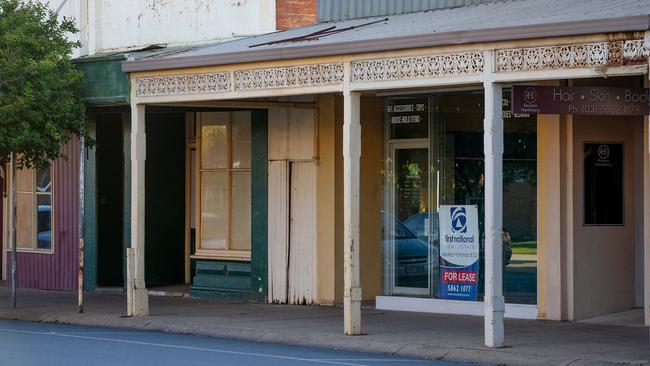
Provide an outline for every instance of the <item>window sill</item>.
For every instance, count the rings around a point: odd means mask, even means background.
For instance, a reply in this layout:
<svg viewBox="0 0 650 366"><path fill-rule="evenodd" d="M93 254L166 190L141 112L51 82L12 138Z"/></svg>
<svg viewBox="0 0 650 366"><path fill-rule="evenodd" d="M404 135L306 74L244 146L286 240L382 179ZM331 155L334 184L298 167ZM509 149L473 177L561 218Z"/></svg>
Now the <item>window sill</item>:
<svg viewBox="0 0 650 366"><path fill-rule="evenodd" d="M197 249L195 254L190 257L193 259L203 259L218 260L241 261L251 261L251 255L250 251L234 250L219 250L201 249Z"/></svg>
<svg viewBox="0 0 650 366"><path fill-rule="evenodd" d="M54 250L36 249L25 249L17 248L17 252L20 253L42 254L54 255ZM10 248L5 248L4 251L6 252L10 252L13 250Z"/></svg>

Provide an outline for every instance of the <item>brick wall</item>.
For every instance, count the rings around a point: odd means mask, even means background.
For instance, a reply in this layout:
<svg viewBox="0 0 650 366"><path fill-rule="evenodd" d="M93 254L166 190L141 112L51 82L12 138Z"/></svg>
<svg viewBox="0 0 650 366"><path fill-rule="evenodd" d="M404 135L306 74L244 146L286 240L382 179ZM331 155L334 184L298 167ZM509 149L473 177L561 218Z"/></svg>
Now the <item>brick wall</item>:
<svg viewBox="0 0 650 366"><path fill-rule="evenodd" d="M285 30L291 28L300 27L316 23L317 15L317 0L276 0L276 28L279 30Z"/></svg>

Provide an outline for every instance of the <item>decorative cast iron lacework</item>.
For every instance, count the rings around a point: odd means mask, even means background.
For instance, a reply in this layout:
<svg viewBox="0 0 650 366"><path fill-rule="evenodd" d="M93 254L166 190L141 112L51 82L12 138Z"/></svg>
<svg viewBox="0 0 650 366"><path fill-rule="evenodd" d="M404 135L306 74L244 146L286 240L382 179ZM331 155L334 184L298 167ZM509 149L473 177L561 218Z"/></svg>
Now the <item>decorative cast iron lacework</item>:
<svg viewBox="0 0 650 366"><path fill-rule="evenodd" d="M484 57L482 52L466 52L468 53L447 54L424 56L379 59L371 60L356 61L352 62L352 82L383 81L437 77L452 76L475 75L483 72L484 66Z"/></svg>
<svg viewBox="0 0 650 366"><path fill-rule="evenodd" d="M191 94L206 93L222 93L231 91L231 80L230 73L225 72L219 73L211 73L146 77L142 77L136 78L136 95L142 97Z"/></svg>
<svg viewBox="0 0 650 366"><path fill-rule="evenodd" d="M561 69L604 66L617 66L645 62L649 55L643 46L643 40L630 40L626 41L619 41L539 47L509 49L496 51L496 62L497 72Z"/></svg>
<svg viewBox="0 0 650 366"><path fill-rule="evenodd" d="M296 87L322 86L338 84L343 82L344 78L344 69L343 64L337 63L325 64L294 66L284 67L235 71L234 75L235 79L235 90L240 91Z"/></svg>

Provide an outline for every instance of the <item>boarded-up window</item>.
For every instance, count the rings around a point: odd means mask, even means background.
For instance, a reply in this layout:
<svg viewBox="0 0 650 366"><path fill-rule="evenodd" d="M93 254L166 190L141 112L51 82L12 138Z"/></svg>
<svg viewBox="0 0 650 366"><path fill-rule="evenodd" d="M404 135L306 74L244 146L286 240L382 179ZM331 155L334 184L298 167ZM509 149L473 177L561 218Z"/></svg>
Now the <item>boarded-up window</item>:
<svg viewBox="0 0 650 366"><path fill-rule="evenodd" d="M16 236L17 248L24 250L43 250L48 251L53 249L53 217L52 182L51 167L41 169L26 169L18 170L16 177L16 213L17 223Z"/></svg>
<svg viewBox="0 0 650 366"><path fill-rule="evenodd" d="M199 231L196 255L228 259L249 260L251 244L251 119L250 112L209 112L200 114L199 143L199 168L198 191L200 195L197 207L199 222Z"/></svg>

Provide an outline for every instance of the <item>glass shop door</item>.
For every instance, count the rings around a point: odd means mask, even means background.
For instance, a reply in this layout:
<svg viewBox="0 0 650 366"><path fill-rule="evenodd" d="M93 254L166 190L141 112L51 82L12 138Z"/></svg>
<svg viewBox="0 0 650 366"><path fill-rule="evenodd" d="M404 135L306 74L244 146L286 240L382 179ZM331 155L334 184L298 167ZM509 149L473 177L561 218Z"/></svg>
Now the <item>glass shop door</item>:
<svg viewBox="0 0 650 366"><path fill-rule="evenodd" d="M418 295L425 296L431 293L432 246L430 244L430 215L429 204L430 200L429 153L429 139L407 139L409 140L392 141L388 144L390 157L387 167L387 211L383 212L384 240L385 262L385 283L387 292L396 295Z"/></svg>

